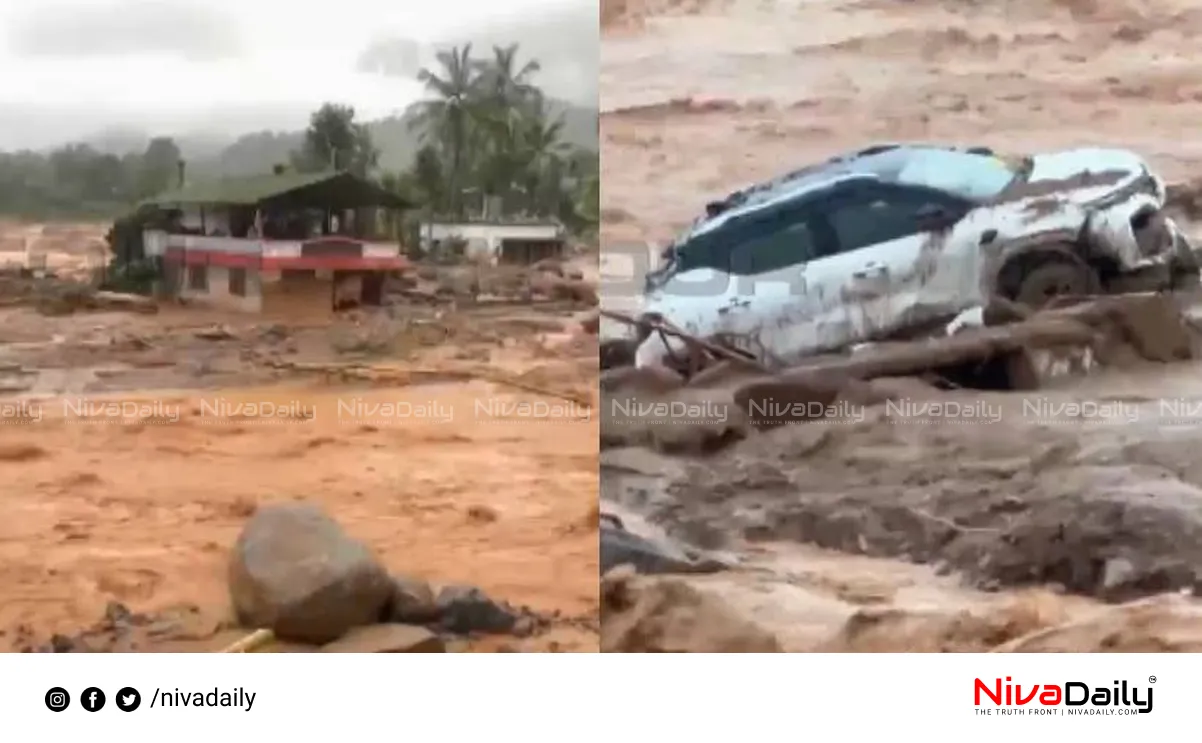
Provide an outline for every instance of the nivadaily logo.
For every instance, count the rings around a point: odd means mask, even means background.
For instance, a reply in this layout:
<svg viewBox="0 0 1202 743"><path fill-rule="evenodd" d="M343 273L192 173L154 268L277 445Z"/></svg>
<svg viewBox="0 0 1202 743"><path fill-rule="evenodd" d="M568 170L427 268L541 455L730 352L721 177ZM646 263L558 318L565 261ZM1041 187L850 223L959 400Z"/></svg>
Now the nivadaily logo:
<svg viewBox="0 0 1202 743"><path fill-rule="evenodd" d="M1026 714L1047 715L1125 715L1151 712L1153 708L1153 686L1157 677L1150 676L1146 687L1139 687L1126 681L1113 681L1113 687L1099 686L1095 687L1083 682L1072 681L1055 684L1041 684L1025 685L1012 683L1012 677L996 678L988 682L977 677L974 684L974 702L978 715L991 715L995 706L1001 715L1022 715Z"/></svg>

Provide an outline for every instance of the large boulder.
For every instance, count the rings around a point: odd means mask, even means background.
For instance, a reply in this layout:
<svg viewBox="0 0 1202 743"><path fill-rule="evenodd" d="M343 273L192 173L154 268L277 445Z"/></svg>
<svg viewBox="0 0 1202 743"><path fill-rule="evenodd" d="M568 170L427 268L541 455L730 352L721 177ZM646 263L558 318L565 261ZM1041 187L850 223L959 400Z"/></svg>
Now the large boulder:
<svg viewBox="0 0 1202 743"><path fill-rule="evenodd" d="M394 582L366 545L348 536L336 522L313 504L292 503L262 507L247 523L235 545L229 576L231 595L238 619L244 626L271 629L281 639L322 645L337 639L353 627L377 623L388 608L394 594Z"/></svg>

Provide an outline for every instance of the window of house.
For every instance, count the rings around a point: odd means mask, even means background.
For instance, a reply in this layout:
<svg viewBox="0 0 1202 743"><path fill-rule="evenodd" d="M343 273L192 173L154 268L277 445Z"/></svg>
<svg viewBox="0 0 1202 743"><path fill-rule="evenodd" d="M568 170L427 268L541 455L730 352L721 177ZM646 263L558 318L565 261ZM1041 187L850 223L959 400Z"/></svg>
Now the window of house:
<svg viewBox="0 0 1202 743"><path fill-rule="evenodd" d="M196 291L208 291L208 281L207 266L190 266L188 269L188 289Z"/></svg>
<svg viewBox="0 0 1202 743"><path fill-rule="evenodd" d="M235 296L246 297L246 285L247 277L245 268L230 268L228 271L228 293Z"/></svg>

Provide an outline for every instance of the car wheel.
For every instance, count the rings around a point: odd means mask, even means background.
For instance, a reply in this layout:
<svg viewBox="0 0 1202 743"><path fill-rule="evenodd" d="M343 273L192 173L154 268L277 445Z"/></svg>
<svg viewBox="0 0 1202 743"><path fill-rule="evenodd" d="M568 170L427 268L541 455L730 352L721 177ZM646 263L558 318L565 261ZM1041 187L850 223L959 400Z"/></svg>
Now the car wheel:
<svg viewBox="0 0 1202 743"><path fill-rule="evenodd" d="M1082 260L1066 254L1056 254L1038 262L1023 274L1014 297L1017 302L1035 308L1043 307L1056 297L1065 296L1086 296L1098 293L1100 289L1100 280L1096 271Z"/></svg>

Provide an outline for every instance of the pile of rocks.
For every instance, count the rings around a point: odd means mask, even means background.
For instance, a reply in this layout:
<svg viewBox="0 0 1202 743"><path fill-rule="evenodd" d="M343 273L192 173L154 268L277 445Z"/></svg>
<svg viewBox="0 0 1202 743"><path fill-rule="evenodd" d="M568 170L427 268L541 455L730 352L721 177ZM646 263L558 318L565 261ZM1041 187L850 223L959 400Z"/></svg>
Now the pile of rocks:
<svg viewBox="0 0 1202 743"><path fill-rule="evenodd" d="M451 585L436 591L426 582L407 576L391 576L365 544L353 538L317 506L303 502L262 506L246 525L236 543L230 565L229 584L237 619L246 628L269 629L279 640L321 646L324 652L445 652L447 640L478 634L532 635L546 628L550 620L529 610L493 600L477 587Z"/></svg>

